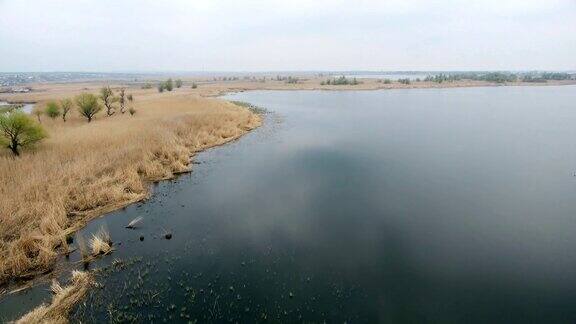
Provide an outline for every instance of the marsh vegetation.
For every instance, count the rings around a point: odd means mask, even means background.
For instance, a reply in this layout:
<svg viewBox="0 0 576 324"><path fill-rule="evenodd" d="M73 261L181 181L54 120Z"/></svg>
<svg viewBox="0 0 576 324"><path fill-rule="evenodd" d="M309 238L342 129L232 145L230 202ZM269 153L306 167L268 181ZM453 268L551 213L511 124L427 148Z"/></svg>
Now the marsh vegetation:
<svg viewBox="0 0 576 324"><path fill-rule="evenodd" d="M9 150L0 151L0 209L5 217L0 218L0 252L4 257L0 259L0 284L6 284L10 279L28 277L50 270L59 255L69 253L62 243L63 239L90 219L105 212L145 198L148 193L148 181L168 178L189 168L190 157L194 152L229 141L240 136L260 123L259 117L243 107L213 99L191 98L184 95L176 95L156 97L144 93L137 103L132 96L126 95L129 116L114 113L119 108L115 89L106 86L98 98L93 92L78 93L70 99L58 98L49 102L51 118L40 123L20 111L0 114L0 138ZM91 239L92 251L107 252L106 240L99 237ZM40 102L37 117L47 113ZM72 105L76 106L77 112L72 114ZM66 116L65 122L56 116Z"/></svg>

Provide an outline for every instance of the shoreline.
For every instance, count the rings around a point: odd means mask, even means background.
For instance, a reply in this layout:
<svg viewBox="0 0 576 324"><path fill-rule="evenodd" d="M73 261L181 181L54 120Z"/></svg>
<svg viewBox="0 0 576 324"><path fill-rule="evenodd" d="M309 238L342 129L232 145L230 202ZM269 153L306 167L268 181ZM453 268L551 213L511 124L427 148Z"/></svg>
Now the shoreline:
<svg viewBox="0 0 576 324"><path fill-rule="evenodd" d="M390 84L378 83L378 79L358 78L359 83L355 85L320 85L324 78L304 78L297 83L293 84L282 81L268 80L264 82L240 80L230 81L216 81L199 78L183 78L184 85L183 89L188 88L190 84L197 83L197 89L187 89L190 93L203 97L218 97L230 93L258 90L283 91L296 91L300 90L313 91L357 91L380 90L409 89L441 89L487 87L540 87L555 86L576 85L576 80L550 80L546 82L524 82L520 81L499 83L494 82L470 80L448 81L440 83L428 81L413 81L408 85L395 82ZM62 89L81 91L93 91L94 87L109 84L114 87L122 87L140 92L156 92L156 89L141 89L142 83L155 84L161 80L143 80L138 82L124 81L126 82L115 81L111 82L97 81L70 82L64 83L59 82L49 83L29 84L33 91L26 93L0 93L0 101L5 101L9 103L15 103L32 104L41 103L55 98L50 92ZM175 89L177 91L182 89Z"/></svg>
<svg viewBox="0 0 576 324"><path fill-rule="evenodd" d="M224 100L197 97L189 98L181 95L176 99L183 108L178 107L178 113L174 114L175 119L168 120L163 114L145 120L152 125L159 123L166 124L166 130L175 134L181 143L172 149L170 154L162 153L155 158L151 158L149 164L158 170L147 175L139 176L142 188L131 193L87 209L66 209L67 221L58 236L68 236L82 228L90 221L113 211L150 197L151 187L154 182L175 178L181 174L191 172L195 155L199 152L237 140L250 131L262 125L262 117L248 110ZM32 267L24 272L17 272L8 264L4 263L4 269L0 272L2 284L0 293L4 299L12 292L22 290L35 285L58 270L56 256L62 255L61 245L54 240L55 249L51 263ZM179 134L187 131L192 133L195 129L206 133L203 137L191 142L190 134ZM6 167L13 159L5 154L0 156L0 166ZM80 121L66 123L73 128L86 128L96 124L86 125ZM39 149L27 155L24 159L31 160L45 146L55 145L41 144ZM3 196L0 202L3 206L10 205L12 197ZM161 99L153 98L153 104L160 107L164 106ZM218 111L213 112L201 107L207 104ZM106 117L101 116L99 123L109 122ZM188 119L191 124L187 127L181 118ZM39 100L35 98L34 102L40 104L46 100ZM20 212L19 207L13 206L12 210ZM227 119L226 123L217 121L221 119ZM6 192L7 188L0 188L0 191ZM48 127L69 127L48 125ZM23 164L28 163L20 160L16 161ZM206 119L205 123L201 123L202 118ZM107 191L114 188L103 188ZM202 111L194 113L194 109ZM3 242L5 247L9 242ZM9 233L0 233L5 236ZM174 130L169 126L173 124ZM12 214L8 208L7 213ZM58 92L55 96L61 96Z"/></svg>
<svg viewBox="0 0 576 324"><path fill-rule="evenodd" d="M36 286L48 282L65 274L73 274L69 284L66 288L78 295L77 299L71 302L63 301L56 293L50 302L38 305L22 315L19 319L15 319L16 323L25 322L31 318L36 319L37 316L40 321L47 319L42 315L38 315L34 313L43 313L39 310L50 309L56 309L55 314L63 318L68 318L67 314L60 313L59 309L62 308L62 304L67 303L66 307L72 307L83 299L85 294L97 284L93 279L93 271L98 271L98 268L85 271L78 271L72 266L59 266L64 262L61 260L57 260L52 269L48 272L34 274L32 278L20 283L13 283L0 290L0 301L18 293L23 292ZM193 172L194 157L198 154L214 148L226 145L237 141L242 137L252 131L262 126L263 118L260 114L260 124L236 136L229 138L222 142L209 145L198 150L191 151L188 165L188 169L178 172L173 172L173 176L154 179L146 179L147 191L143 197L132 201L124 202L115 205L105 206L101 209L89 211L78 223L68 229L74 233L81 230L89 224L90 222L102 217L106 217L113 212L139 202L145 203L153 194L151 188L155 183L163 181L170 181L188 173ZM89 281L76 282L75 278L78 272ZM49 316L53 316L54 311Z"/></svg>
<svg viewBox="0 0 576 324"><path fill-rule="evenodd" d="M296 84L290 84L271 82L257 84L244 82L232 83L217 82L206 84L206 88L210 91L202 95L206 97L219 97L231 93L235 93L249 91L364 91L387 90L434 89L471 88L488 87L534 87L563 86L576 85L576 80L558 81L552 81L543 83L527 82L500 83L480 81L461 81L437 83L431 82L416 82L406 85L397 83L387 84L378 83L375 79L360 79L361 83L354 85L321 85L317 79Z"/></svg>

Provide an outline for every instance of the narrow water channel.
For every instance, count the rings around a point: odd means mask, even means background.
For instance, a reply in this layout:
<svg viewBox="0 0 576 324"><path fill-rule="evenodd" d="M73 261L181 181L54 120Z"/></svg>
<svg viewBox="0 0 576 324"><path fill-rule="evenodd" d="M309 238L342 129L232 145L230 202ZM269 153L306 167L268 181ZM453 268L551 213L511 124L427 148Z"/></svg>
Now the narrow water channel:
<svg viewBox="0 0 576 324"><path fill-rule="evenodd" d="M31 113L33 109L35 104L31 103L27 103L22 105L24 106L21 108L20 107L21 111L22 111L29 114ZM2 106L10 105L10 103L4 101L0 101L0 108L2 108Z"/></svg>

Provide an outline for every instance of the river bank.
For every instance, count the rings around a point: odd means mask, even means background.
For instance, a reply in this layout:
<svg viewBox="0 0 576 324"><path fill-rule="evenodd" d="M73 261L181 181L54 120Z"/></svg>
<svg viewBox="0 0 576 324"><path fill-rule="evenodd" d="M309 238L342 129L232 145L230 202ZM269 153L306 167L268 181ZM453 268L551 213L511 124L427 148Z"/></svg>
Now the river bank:
<svg viewBox="0 0 576 324"><path fill-rule="evenodd" d="M441 82L411 80L409 84L401 83L393 80L389 83L385 83L381 79L369 78L357 78L358 84L329 85L325 84L326 78L304 75L297 78L297 83L291 83L281 80L276 80L269 76L265 79L246 80L242 79L214 80L210 78L182 78L184 85L181 89L175 89L174 92L182 92L207 97L217 97L230 93L257 90L322 90L335 91L368 90L415 89L473 88L478 87L516 87L521 86L530 87L576 85L576 80L549 80L545 82L524 82L520 81L500 83L474 80L460 80ZM64 95L76 93L80 91L95 91L103 82L81 82L76 83L52 83L30 84L32 91L27 93L0 94L0 101L6 101L14 103L38 102L42 103L55 98L54 94ZM115 82L111 85L118 87L127 87L136 95L144 94L149 95L156 92L155 85L163 79L151 79L149 80ZM142 89L146 86L150 86L150 89ZM197 88L190 88L193 84Z"/></svg>
<svg viewBox="0 0 576 324"><path fill-rule="evenodd" d="M240 80L236 81L214 81L198 79L191 79L187 82L196 82L202 88L201 92L203 96L218 97L229 93L259 90L292 90L296 91L301 90L317 91L315 90L336 91L364 91L381 90L404 89L434 89L457 88L494 87L510 87L527 86L531 87L548 86L571 85L576 84L576 80L571 80L540 82L520 82L522 81L501 83L483 81L467 80L463 80L441 83L425 81L411 81L407 84L397 82L385 83L380 80L371 78L362 79L358 78L358 84L330 85L322 84L326 78L302 78L296 83L287 83L284 81L266 80L265 82Z"/></svg>
<svg viewBox="0 0 576 324"><path fill-rule="evenodd" d="M95 217L148 197L150 182L170 178L177 174L189 171L191 159L196 152L232 141L261 124L260 117L247 109L222 100L201 97L184 91L159 94L154 91L127 90L134 94L136 114L132 116L126 113L107 117L102 113L92 123L87 123L74 112L66 123L44 117L42 123L49 133L49 139L15 160L7 151L0 152L0 209L2 213L0 220L0 253L4 256L0 261L0 282L6 291L10 282L15 285L52 270L58 256L64 253L67 237ZM5 99L12 101L36 102L41 105L47 101L72 96L81 92L95 92L102 84L81 85L70 84L49 87L40 92L15 95Z"/></svg>

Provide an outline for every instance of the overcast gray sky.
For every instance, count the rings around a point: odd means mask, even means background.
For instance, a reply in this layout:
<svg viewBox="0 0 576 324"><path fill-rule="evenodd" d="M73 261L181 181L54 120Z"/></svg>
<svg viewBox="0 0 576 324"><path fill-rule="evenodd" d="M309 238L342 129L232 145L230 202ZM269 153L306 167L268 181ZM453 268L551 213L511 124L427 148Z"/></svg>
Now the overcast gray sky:
<svg viewBox="0 0 576 324"><path fill-rule="evenodd" d="M0 0L0 71L256 71L279 70L470 70L491 69L514 70L529 69L576 70L576 0L348 0L314 1L294 0L270 1L213 0Z"/></svg>

